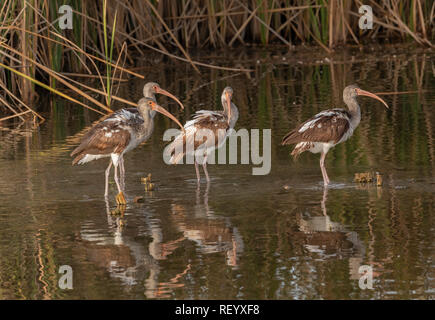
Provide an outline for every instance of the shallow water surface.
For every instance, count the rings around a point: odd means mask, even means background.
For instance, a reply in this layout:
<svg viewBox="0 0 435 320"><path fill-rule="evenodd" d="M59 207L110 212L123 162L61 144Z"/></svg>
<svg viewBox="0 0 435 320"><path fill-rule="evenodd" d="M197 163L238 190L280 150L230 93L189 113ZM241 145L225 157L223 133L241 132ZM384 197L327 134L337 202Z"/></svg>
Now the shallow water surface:
<svg viewBox="0 0 435 320"><path fill-rule="evenodd" d="M159 73L147 65L142 69L148 80L153 80L180 98L188 109L182 114L173 102L158 95L158 101L184 122L196 109L220 108L220 93L227 84L234 88L234 103L239 107L240 116L236 128L272 128L272 170L268 176L252 176L252 165L208 165L212 183L196 185L194 165L167 166L162 160L163 130L176 125L160 115L156 117L154 134L149 141L126 155L126 189L128 204L124 210L116 209L114 198L116 186L111 182L109 203L104 200L104 170L109 160L103 159L81 166L71 166L70 153L88 126L98 119L96 115L59 100L42 100L47 120L40 128L33 129L25 125L0 128L0 298L35 299L333 299L362 299L435 298L435 170L434 56L426 53L397 52L394 58L381 52L366 54L344 52L332 58L286 61L260 54L254 72L250 75L205 69L199 77L186 65L160 66ZM343 106L341 95L344 86L355 82L370 92L413 92L382 96L392 108L388 111L378 101L359 97L363 120L351 139L333 149L327 156L326 165L332 184L326 191L323 187L318 155L304 154L296 162L289 157L291 148L279 146L282 136L302 121L323 109ZM360 185L353 182L354 173L376 170L382 173L384 182L380 188L372 184ZM144 81L133 80L122 85L117 95L138 101ZM63 290L58 287L59 267L67 264L73 269L73 290ZM361 290L358 284L360 277L359 268L364 265L373 266L373 290ZM146 192L140 180L151 172L155 190ZM144 196L144 203L134 203L135 196Z"/></svg>

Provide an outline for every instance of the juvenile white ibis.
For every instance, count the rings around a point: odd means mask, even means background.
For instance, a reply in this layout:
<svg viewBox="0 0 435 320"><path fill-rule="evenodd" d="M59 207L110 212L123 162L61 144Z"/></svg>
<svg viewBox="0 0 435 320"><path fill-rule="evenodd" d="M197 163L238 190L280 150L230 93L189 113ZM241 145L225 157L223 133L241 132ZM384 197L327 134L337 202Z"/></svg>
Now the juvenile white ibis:
<svg viewBox="0 0 435 320"><path fill-rule="evenodd" d="M149 82L144 85L143 92L144 98L151 98L156 100L155 95L156 93L165 95L171 98L177 102L182 109L184 109L183 104L173 95L167 91L161 88L160 85L154 82ZM119 165L120 165L121 187L124 188L125 182L125 177L124 160L122 156ZM135 116L142 117L138 109L136 108L125 108L126 111L135 115ZM148 137L143 136L141 141L138 140L136 145L133 148L145 141Z"/></svg>
<svg viewBox="0 0 435 320"><path fill-rule="evenodd" d="M297 144L291 154L295 158L305 151L309 151L313 153L321 153L320 162L321 169L325 187L330 183L324 163L326 155L330 149L336 145L349 139L360 122L361 118L360 108L356 99L356 97L361 95L371 97L380 101L388 108L386 102L376 95L367 91L362 90L356 85L348 85L343 92L343 99L349 110L341 109L333 109L322 111L298 126L297 128L287 134L282 140L282 145Z"/></svg>
<svg viewBox="0 0 435 320"><path fill-rule="evenodd" d="M196 112L192 120L188 121L184 127L185 131L179 134L167 148L172 151L171 163L176 164L180 162L186 154L195 154L195 167L198 184L200 181L200 175L198 167L198 163L196 157L199 155L203 157L202 165L208 183L210 180L207 169L207 156L217 148L219 148L226 140L230 132L234 127L239 115L238 109L232 101L233 89L227 86L223 91L221 97L221 102L223 107L223 111L217 111L201 110ZM179 150L184 150L181 152L176 152Z"/></svg>
<svg viewBox="0 0 435 320"><path fill-rule="evenodd" d="M153 122L156 111L168 117L174 121L183 129L181 123L170 113L159 105L157 103L154 98L146 97L139 100L137 109L122 109L115 112L101 122L92 127L90 131L84 136L81 143L70 155L74 157L73 164L84 164L90 161L106 157L111 157L111 160L105 172L105 196L107 199L108 193L108 180L112 163L114 166L114 178L119 192L116 198L118 204L126 204L123 189L118 178L118 165L120 165L120 169L122 176L124 176L123 155L127 152L133 149L152 135L154 125Z"/></svg>

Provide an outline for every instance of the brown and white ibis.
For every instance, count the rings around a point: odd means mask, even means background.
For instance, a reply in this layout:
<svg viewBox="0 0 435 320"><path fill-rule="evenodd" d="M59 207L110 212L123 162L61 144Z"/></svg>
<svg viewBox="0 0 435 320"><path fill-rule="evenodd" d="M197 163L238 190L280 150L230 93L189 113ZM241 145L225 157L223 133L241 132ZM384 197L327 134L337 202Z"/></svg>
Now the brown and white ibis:
<svg viewBox="0 0 435 320"><path fill-rule="evenodd" d="M160 87L160 85L154 82L149 82L144 85L143 92L144 98L151 98L157 101L155 95L156 94L162 94L167 96L171 98L177 102L182 109L184 109L183 104L172 94L165 90ZM120 171L121 179L120 178L121 187L124 188L125 182L125 177L124 160L122 156L119 163L120 167ZM138 108L124 108L129 112L136 115L136 116L141 117ZM145 136L142 141L138 141L138 145L145 141Z"/></svg>
<svg viewBox="0 0 435 320"><path fill-rule="evenodd" d="M116 200L118 204L125 204L126 202L123 192L123 187L120 183L118 177L118 165L120 165L121 176L125 175L123 163L123 155L127 152L133 149L151 136L154 126L154 118L156 111L168 117L174 121L183 129L181 123L170 113L159 105L154 98L146 97L139 100L137 109L122 109L115 112L101 122L92 127L88 133L83 137L81 143L70 155L74 157L73 164L84 164L90 161L106 157L111 157L111 160L105 172L105 196L107 199L108 193L108 180L112 163L114 166L114 177L118 190L118 194Z"/></svg>
<svg viewBox="0 0 435 320"><path fill-rule="evenodd" d="M348 110L338 108L322 111L306 121L290 132L282 139L282 145L297 144L291 154L295 158L305 151L309 151L313 153L321 153L320 162L321 169L325 187L330 183L324 163L326 155L330 149L336 145L349 139L360 122L361 118L360 108L356 99L359 96L366 96L374 98L382 102L388 108L386 102L376 95L367 91L362 90L356 85L348 85L343 92L343 99L348 108Z"/></svg>
<svg viewBox="0 0 435 320"><path fill-rule="evenodd" d="M223 107L222 111L201 110L196 112L192 120L188 121L184 127L185 131L179 134L167 148L173 153L170 162L176 164L180 162L186 154L197 155L201 155L203 169L208 183L210 180L207 169L207 156L212 152L223 144L227 138L230 132L234 127L239 115L238 109L232 101L233 89L227 86L223 91L221 97L221 102ZM198 167L198 162L195 156L195 167L198 184L200 181L200 175ZM207 135L207 131L214 136L212 138ZM208 137L204 142L203 137ZM183 152L175 152L179 150L183 150ZM194 150L186 150L190 148Z"/></svg>

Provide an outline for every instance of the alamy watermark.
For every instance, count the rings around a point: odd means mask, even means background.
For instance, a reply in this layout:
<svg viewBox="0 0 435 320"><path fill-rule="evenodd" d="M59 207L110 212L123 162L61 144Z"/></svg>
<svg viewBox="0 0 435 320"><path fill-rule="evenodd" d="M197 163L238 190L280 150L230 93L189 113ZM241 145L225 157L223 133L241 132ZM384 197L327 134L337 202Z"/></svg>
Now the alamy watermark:
<svg viewBox="0 0 435 320"><path fill-rule="evenodd" d="M372 7L368 5L362 5L361 7L360 5L358 12L363 15L359 18L359 28L363 30L370 29L374 28L373 27L373 16Z"/></svg>
<svg viewBox="0 0 435 320"><path fill-rule="evenodd" d="M359 280L359 286L361 290L369 289L373 290L373 267L368 265L361 265L358 271L361 276Z"/></svg>
<svg viewBox="0 0 435 320"><path fill-rule="evenodd" d="M72 290L73 288L73 271L71 266L67 265L61 265L59 269L59 274L63 275L59 278L58 285L60 289L67 289Z"/></svg>
<svg viewBox="0 0 435 320"><path fill-rule="evenodd" d="M186 134L184 139L179 137L181 130L171 128L165 131L163 138L164 141L170 141L175 137L174 141L166 147L163 153L163 159L166 164L175 164L175 159L177 164L192 164L196 163L201 164L205 163L210 164L238 164L238 157L240 154L240 164L251 164L259 166L252 168L252 175L266 175L270 173L271 167L271 129L262 129L262 141L260 141L260 129L240 129L236 131L232 129L228 132L223 129L214 130L206 129L199 129L190 134ZM240 141L240 153L238 146L238 141ZM215 149L217 149L217 163ZM184 162L183 156L187 161Z"/></svg>
<svg viewBox="0 0 435 320"><path fill-rule="evenodd" d="M70 5L63 5L59 7L58 12L59 14L63 14L63 15L59 17L59 28L63 30L68 29L73 29L73 11Z"/></svg>

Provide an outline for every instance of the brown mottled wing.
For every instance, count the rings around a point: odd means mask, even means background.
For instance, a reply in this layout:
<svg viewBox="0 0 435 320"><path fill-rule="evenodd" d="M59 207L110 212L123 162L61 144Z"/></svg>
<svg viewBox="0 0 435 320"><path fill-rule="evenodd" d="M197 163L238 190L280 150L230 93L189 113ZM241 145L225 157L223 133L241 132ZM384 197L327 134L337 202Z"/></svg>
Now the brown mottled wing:
<svg viewBox="0 0 435 320"><path fill-rule="evenodd" d="M122 127L119 122L113 121L103 121L92 128L83 138L81 143L70 155L77 158L73 159L73 164L77 163L85 154L96 155L115 153L121 153L126 148L130 141L130 132Z"/></svg>
<svg viewBox="0 0 435 320"><path fill-rule="evenodd" d="M201 110L197 112L192 120L188 121L184 127L186 132L181 134L171 143L170 147L172 154L171 162L175 164L179 162L186 153L182 153L175 155L175 150L182 150L186 151L186 145L190 146L194 145L194 150L198 150L198 147L206 149L213 147L216 147L225 139L226 133L229 128L227 117L222 112L208 111ZM214 136L214 140L207 137L208 129ZM183 143L183 149L178 146Z"/></svg>
<svg viewBox="0 0 435 320"><path fill-rule="evenodd" d="M217 145L223 138L226 132L229 128L228 121L227 117L222 113L218 112L212 112L200 116L195 119L194 126L197 130L210 130L214 135L215 139L214 144ZM204 137L202 140L196 141L194 145L195 149L206 141L208 137ZM212 141L209 142L212 143Z"/></svg>
<svg viewBox="0 0 435 320"><path fill-rule="evenodd" d="M334 109L330 110L327 110L320 113L300 125L295 129L287 134L282 140L283 145L299 143L300 142L331 142L338 143L347 131L349 129L350 121L350 115L346 110L340 109Z"/></svg>

